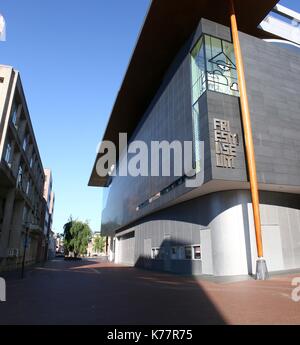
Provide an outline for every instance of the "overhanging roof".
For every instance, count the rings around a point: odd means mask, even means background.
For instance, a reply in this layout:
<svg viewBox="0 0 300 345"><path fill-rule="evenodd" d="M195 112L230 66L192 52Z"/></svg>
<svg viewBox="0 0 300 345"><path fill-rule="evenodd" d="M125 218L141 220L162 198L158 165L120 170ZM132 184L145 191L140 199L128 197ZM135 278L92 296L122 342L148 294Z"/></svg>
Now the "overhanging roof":
<svg viewBox="0 0 300 345"><path fill-rule="evenodd" d="M109 140L118 145L118 136L120 132L126 133L130 136L149 105L162 80L165 72L180 49L196 28L201 18L205 18L227 26L230 26L228 0L152 0L150 7L133 53L122 84L117 96L103 139ZM239 30L257 37L263 37L263 32L257 27L261 22L280 0L235 0L235 5ZM96 172L96 163L99 155L98 153L89 182L89 186L106 186L106 178L99 177Z"/></svg>

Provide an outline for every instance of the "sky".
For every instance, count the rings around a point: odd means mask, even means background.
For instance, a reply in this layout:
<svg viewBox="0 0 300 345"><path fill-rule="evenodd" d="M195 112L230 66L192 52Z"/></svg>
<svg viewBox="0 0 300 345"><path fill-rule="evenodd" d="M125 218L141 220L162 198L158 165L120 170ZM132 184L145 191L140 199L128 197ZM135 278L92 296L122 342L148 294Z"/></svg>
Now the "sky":
<svg viewBox="0 0 300 345"><path fill-rule="evenodd" d="M53 185L56 196L53 230L60 233L70 215L83 221L88 220L93 231L100 230L102 199L102 189L87 186L96 155L97 146L102 137L115 100L127 67L140 30L151 0L1 0L0 5L0 12L5 17L7 25L7 42L0 42L0 64L9 65L20 71L22 81L31 118L44 167L53 169ZM300 12L300 0L282 0L280 3Z"/></svg>
<svg viewBox="0 0 300 345"><path fill-rule="evenodd" d="M53 169L53 186L56 196L53 230L60 233L70 215L81 220L89 220L92 231L99 231L101 218L101 188L93 188L87 186L95 158L97 145L101 139L119 88L123 79L132 51L149 5L149 0L9 0L2 0L0 4L0 12L5 18L7 25L7 42L0 42L0 64L11 65L20 72L31 118L44 167Z"/></svg>

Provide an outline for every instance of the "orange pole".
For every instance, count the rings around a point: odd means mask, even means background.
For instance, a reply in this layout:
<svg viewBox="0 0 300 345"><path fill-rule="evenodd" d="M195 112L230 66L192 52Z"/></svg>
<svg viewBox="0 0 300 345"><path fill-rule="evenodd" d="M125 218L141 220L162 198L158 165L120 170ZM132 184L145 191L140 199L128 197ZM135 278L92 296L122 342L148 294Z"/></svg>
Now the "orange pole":
<svg viewBox="0 0 300 345"><path fill-rule="evenodd" d="M234 0L230 0L230 16L232 36L236 61L240 95L242 122L244 134L246 155L247 159L248 172L250 180L250 186L252 202L257 248L258 257L263 258L263 248L261 230L261 225L259 205L259 198L257 178L255 155L252 132L250 114L247 93L241 49L239 40L237 24L234 5Z"/></svg>

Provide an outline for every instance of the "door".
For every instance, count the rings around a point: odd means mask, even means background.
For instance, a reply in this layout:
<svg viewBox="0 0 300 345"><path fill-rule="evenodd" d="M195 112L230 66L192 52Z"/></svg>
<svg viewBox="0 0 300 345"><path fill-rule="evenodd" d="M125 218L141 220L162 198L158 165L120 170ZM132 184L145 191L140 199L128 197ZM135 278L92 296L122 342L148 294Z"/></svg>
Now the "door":
<svg viewBox="0 0 300 345"><path fill-rule="evenodd" d="M213 274L213 265L212 252L211 235L211 231L210 229L206 229L204 230L200 230L200 242L201 242L200 246L201 250L202 270L202 274L209 274L209 275Z"/></svg>
<svg viewBox="0 0 300 345"><path fill-rule="evenodd" d="M164 260L164 271L171 271L171 236L169 235L165 235L164 238L163 246Z"/></svg>
<svg viewBox="0 0 300 345"><path fill-rule="evenodd" d="M123 236L119 237L118 244L119 251L118 256L118 262L131 266L135 265L135 232L131 232Z"/></svg>

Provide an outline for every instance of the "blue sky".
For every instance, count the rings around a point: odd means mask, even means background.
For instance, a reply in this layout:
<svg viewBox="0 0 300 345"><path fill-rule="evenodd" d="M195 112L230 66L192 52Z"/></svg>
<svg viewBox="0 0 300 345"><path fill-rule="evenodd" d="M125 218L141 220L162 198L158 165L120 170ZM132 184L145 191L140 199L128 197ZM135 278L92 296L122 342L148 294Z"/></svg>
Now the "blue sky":
<svg viewBox="0 0 300 345"><path fill-rule="evenodd" d="M101 189L86 187L95 158L97 144L102 137L109 116L147 10L151 0L7 0L0 3L0 11L7 21L7 42L0 43L0 63L13 66L20 71L30 113L44 166L53 169L54 185L56 196L54 220L54 232L61 232L63 225L70 215L89 221L93 231L99 230L101 213ZM282 4L294 9L300 11L300 0L281 0Z"/></svg>
<svg viewBox="0 0 300 345"><path fill-rule="evenodd" d="M121 83L146 12L150 0L7 0L1 1L0 10L7 22L7 41L0 44L0 64L12 65L20 71L28 105L44 167L49 167L53 170L54 186L56 197L54 220L54 230L61 233L63 225L71 214L83 220L89 220L93 231L99 230L101 211L101 189L86 187L96 154L96 148L106 126L116 95Z"/></svg>

